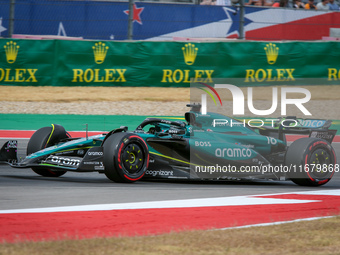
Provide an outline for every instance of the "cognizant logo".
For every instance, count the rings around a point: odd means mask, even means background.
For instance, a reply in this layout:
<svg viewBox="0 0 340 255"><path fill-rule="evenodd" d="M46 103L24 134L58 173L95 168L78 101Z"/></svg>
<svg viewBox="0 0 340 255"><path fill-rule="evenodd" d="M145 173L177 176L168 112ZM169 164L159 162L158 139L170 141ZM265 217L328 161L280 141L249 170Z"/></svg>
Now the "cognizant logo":
<svg viewBox="0 0 340 255"><path fill-rule="evenodd" d="M304 88L288 87L281 87L281 115L286 115L286 111L287 105L291 104L296 106L304 115L312 115L305 107L303 104L308 102L311 98L311 94L309 90ZM217 93L216 89L227 89L231 92L233 100L233 115L244 115L245 107L245 98L242 90L235 85L227 84L215 84L214 87L203 83L201 83L212 91L217 97L222 107L222 101L219 94ZM255 109L253 102L253 88L249 87L247 89L247 105L250 112L256 115L262 116L269 115L275 112L278 106L278 88L272 88L272 104L270 108L266 110L261 110ZM216 101L213 95L208 89L204 88L199 88L202 90L206 92L206 93L201 95L201 112L203 115L207 114L207 93L212 98L217 107ZM300 93L306 96L303 98L287 98L287 93Z"/></svg>

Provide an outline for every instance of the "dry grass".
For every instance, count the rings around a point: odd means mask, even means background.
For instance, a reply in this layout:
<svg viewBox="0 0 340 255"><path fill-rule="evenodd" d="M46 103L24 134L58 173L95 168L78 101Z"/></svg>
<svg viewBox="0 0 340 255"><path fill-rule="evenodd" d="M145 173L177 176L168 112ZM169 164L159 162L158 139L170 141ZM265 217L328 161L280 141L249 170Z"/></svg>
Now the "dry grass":
<svg viewBox="0 0 340 255"><path fill-rule="evenodd" d="M164 102L177 101L175 102L183 101L190 102L190 88L174 88L152 87L28 87L22 86L18 87L12 86L0 86L0 101L35 102L72 102L85 101L89 102L108 101L160 101ZM338 100L340 93L340 86L304 86L311 92L312 100ZM256 87L254 90L254 100L271 100L272 96L272 89L269 87ZM232 100L231 93L225 93L225 96L223 93L223 100ZM247 88L241 88L245 92ZM297 95L291 95L295 97Z"/></svg>
<svg viewBox="0 0 340 255"><path fill-rule="evenodd" d="M24 254L37 255L50 255L103 254L166 254L212 254L216 255L221 254L292 254L296 255L323 254L340 254L340 217L307 222L292 223L266 227L256 227L244 229L233 229L221 231L195 231L167 234L156 236L132 237L102 238L87 240L43 242L32 243L2 244L0 251L0 255L20 255Z"/></svg>
<svg viewBox="0 0 340 255"><path fill-rule="evenodd" d="M190 92L189 88L160 88L138 87L26 87L4 86L0 86L0 101L9 101L34 102L38 101L43 102L69 102L88 101L92 102L105 101L160 101L164 102L173 101L190 101Z"/></svg>

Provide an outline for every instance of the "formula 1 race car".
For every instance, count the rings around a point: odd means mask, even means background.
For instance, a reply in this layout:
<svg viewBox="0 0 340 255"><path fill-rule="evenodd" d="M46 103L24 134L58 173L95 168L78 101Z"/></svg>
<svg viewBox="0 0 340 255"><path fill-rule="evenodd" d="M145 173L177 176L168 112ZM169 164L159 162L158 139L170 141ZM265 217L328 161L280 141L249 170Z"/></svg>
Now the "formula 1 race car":
<svg viewBox="0 0 340 255"><path fill-rule="evenodd" d="M293 117L273 120L270 126L261 125L256 127L246 122L215 113L201 114L199 104L193 104L190 111L185 114L185 122L154 118L146 118L133 132L124 126L103 134L84 138L71 138L62 126L56 124L38 129L29 140L27 148L27 157L19 162L13 161L16 142L12 141L7 142L0 151L0 160L10 160L9 164L15 168L30 168L37 174L47 177L59 177L68 171L81 172L96 172L103 173L111 180L117 182L134 182L145 178L162 179L166 178L206 180L257 179L291 180L298 185L316 186L323 185L329 181L338 167L336 163L336 155L331 145L337 130L330 130L331 120L315 120L297 119ZM310 136L295 141L288 147L286 140L286 134L302 134Z"/></svg>

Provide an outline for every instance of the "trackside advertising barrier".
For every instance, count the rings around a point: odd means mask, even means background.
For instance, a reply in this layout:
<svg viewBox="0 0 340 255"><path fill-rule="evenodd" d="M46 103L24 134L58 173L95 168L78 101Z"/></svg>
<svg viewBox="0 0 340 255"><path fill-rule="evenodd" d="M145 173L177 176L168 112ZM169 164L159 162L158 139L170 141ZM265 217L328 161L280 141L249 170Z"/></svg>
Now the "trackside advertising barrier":
<svg viewBox="0 0 340 255"><path fill-rule="evenodd" d="M340 76L340 42L286 42L282 43L264 42L155 42L140 41L130 42L94 41L41 40L10 39L0 39L0 85L51 86L156 86L169 87L189 87L191 80L209 83L215 78L237 78L240 86L284 85L297 84L298 78L311 78L309 82L315 80L315 84L339 84Z"/></svg>
<svg viewBox="0 0 340 255"><path fill-rule="evenodd" d="M203 38L239 38L240 23L242 22L246 40L269 40L273 41L286 40L320 40L324 37L330 36L330 28L340 28L340 12L334 11L311 10L287 8L275 8L249 5L245 6L243 15L238 6L231 6L164 3L160 1L154 2L135 1L134 7L132 40L161 40L168 41L178 37ZM118 1L60 0L56 1L46 0L0 0L0 36L8 38L10 34L10 22L13 21L13 33L28 35L54 35L74 37L80 37L92 40L128 40L128 21L129 5L128 1Z"/></svg>

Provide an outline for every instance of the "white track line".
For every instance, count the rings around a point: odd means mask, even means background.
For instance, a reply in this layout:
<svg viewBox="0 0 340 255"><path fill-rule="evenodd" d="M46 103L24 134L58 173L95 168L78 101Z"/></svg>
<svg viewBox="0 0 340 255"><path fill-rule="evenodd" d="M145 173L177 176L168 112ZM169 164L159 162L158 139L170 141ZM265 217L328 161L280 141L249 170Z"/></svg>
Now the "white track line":
<svg viewBox="0 0 340 255"><path fill-rule="evenodd" d="M291 194L308 195L327 195L340 196L340 189L334 189L332 190L319 190L301 191L292 192L282 193L274 193L270 194L256 195L252 195L252 197L267 196L284 195Z"/></svg>
<svg viewBox="0 0 340 255"><path fill-rule="evenodd" d="M212 198L189 199L177 200L155 201L125 203L103 204L72 206L53 207L41 208L20 209L0 210L0 214L17 213L39 213L62 212L100 211L134 209L155 209L178 208L203 207L230 206L260 205L289 204L297 204L319 202L320 200L285 199L275 198L263 198L259 196L268 196L292 194L309 195L327 195L340 196L340 189L330 190L308 191L284 193L268 194L245 196L222 197Z"/></svg>
<svg viewBox="0 0 340 255"><path fill-rule="evenodd" d="M319 219L333 218L338 216L324 216L322 217L315 217L299 219L288 221L282 221L276 222L264 223L248 225L234 227L230 227L217 229L212 229L215 230L223 230L234 229L238 229L254 227L271 226L275 225L279 225L283 224L301 222L306 221L321 220Z"/></svg>
<svg viewBox="0 0 340 255"><path fill-rule="evenodd" d="M229 206L259 205L278 204L296 204L318 202L320 200L309 200L287 199L265 198L250 196L236 196L232 197L225 197L209 198L193 199L158 201L140 202L126 203L106 204L88 205L72 206L54 207L42 208L22 209L4 210L0 210L0 214L13 213L37 213L60 212L100 211L132 209L154 209L177 208L204 207Z"/></svg>

